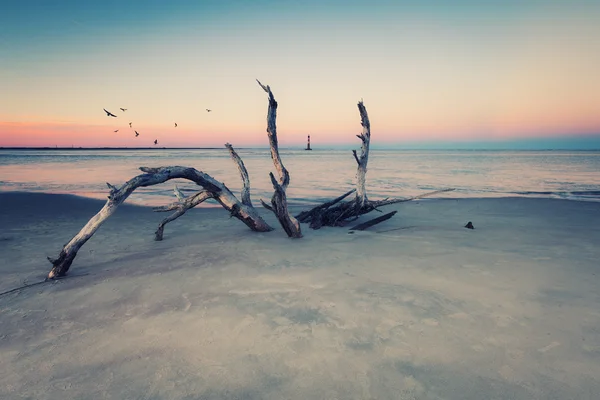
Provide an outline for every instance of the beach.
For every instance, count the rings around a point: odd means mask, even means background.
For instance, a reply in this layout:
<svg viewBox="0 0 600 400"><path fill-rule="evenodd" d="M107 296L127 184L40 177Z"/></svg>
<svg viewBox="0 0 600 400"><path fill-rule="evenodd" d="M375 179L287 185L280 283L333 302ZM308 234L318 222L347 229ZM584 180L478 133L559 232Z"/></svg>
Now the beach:
<svg viewBox="0 0 600 400"><path fill-rule="evenodd" d="M166 226L164 241L153 241L157 224L167 215L142 206L124 204L81 249L66 278L0 296L0 399L463 399L597 399L600 388L600 203L554 199L505 197L420 200L385 207L384 211L399 210L393 218L363 232L349 233L347 228L325 228L315 231L303 225L303 239L288 239L272 214L260 210L275 231L255 234L221 208L197 208ZM52 266L45 257L56 257L62 248L102 206L104 201L60 194L1 192L0 197L0 292L43 280ZM475 230L463 228L471 220ZM375 217L369 213L357 222Z"/></svg>

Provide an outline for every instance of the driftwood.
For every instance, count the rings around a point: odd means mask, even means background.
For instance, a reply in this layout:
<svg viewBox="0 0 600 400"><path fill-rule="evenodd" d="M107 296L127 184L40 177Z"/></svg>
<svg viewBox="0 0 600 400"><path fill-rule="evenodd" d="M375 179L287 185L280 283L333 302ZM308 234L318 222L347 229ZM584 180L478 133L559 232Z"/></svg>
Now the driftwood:
<svg viewBox="0 0 600 400"><path fill-rule="evenodd" d="M324 224L322 220L325 212L329 208L338 203L345 198L356 191L356 189L352 189L346 193L330 201L317 206L308 211L304 211L297 215L296 217L300 222L305 223L307 222L310 223L310 228L314 229L318 229L322 226L328 224Z"/></svg>
<svg viewBox="0 0 600 400"><path fill-rule="evenodd" d="M175 212L161 221L155 233L155 240L160 241L163 239L164 227L167 223L171 222L185 214L190 209L195 207L208 199L213 197L210 192L203 190L187 198L186 198L176 186L175 191L178 201L165 206L153 208L155 212L160 212L176 210ZM247 170L243 162L231 144L227 143L225 146L228 150L233 160L236 164L240 173L243 185L241 193L241 203L249 207L253 207L250 196L250 182Z"/></svg>
<svg viewBox="0 0 600 400"><path fill-rule="evenodd" d="M154 168L143 167L139 169L145 173L132 178L119 188L109 184L110 194L104 207L65 245L56 259L48 258L53 266L48 275L48 279L64 276L68 271L79 250L92 236L107 218L111 216L116 210L135 189L163 183L169 180L178 178L187 179L196 183L202 187L218 202L234 216L248 226L251 230L264 232L273 230L262 218L253 207L241 203L226 186L209 175L190 167L174 166Z"/></svg>
<svg viewBox="0 0 600 400"><path fill-rule="evenodd" d="M365 187L366 183L367 163L368 163L370 140L371 135L370 128L370 123L367 111L362 100L358 103L358 107L361 119L361 125L363 129L361 135L356 135L361 141L361 153L360 157L357 156L357 152L353 150L354 157L358 164L356 177L357 181L356 186L356 193L355 206L357 211L363 208L367 204L368 200Z"/></svg>
<svg viewBox="0 0 600 400"><path fill-rule="evenodd" d="M316 213L320 211L328 208L336 204L348 196L356 191L356 189L352 189L344 194L330 201L317 206L310 210L301 212L296 217L299 221L303 223L308 221Z"/></svg>
<svg viewBox="0 0 600 400"><path fill-rule="evenodd" d="M286 234L292 238L302 238L300 224L288 211L286 195L286 190L290 181L290 177L289 173L283 164L279 154L276 121L278 104L269 86L263 84L257 80L262 89L267 93L269 102L267 118L267 130L272 160L279 176L279 180L277 180L271 171L270 178L274 189L274 193L271 199L271 205L266 205L265 201L261 201L264 206L275 214Z"/></svg>
<svg viewBox="0 0 600 400"><path fill-rule="evenodd" d="M224 145L228 150L232 158L236 163L237 166L240 173L243 185L241 193L241 200L242 204L252 207L250 192L250 182L248 173L246 168L242 160L234 149L231 144L228 143Z"/></svg>
<svg viewBox="0 0 600 400"><path fill-rule="evenodd" d="M357 225L349 229L350 231L361 230L359 231L365 230L377 224L385 221L389 219L397 213L397 211L392 211L392 212L385 214L381 216L365 222Z"/></svg>
<svg viewBox="0 0 600 400"><path fill-rule="evenodd" d="M355 149L352 151L354 158L358 164L356 176L356 194L354 199L350 201L340 202L351 193L350 192L343 195L334 200L315 207L308 211L303 212L298 215L299 220L304 223L309 223L310 228L314 229L318 229L324 226L345 226L350 222L354 221L360 216L384 206L413 200L419 198L452 190L454 189L446 189L421 195L416 197L405 199L397 198L380 200L376 201L369 200L366 191L366 177L371 135L370 122L366 108L361 100L358 104L358 108L361 119L362 133L356 136L362 141L360 157Z"/></svg>
<svg viewBox="0 0 600 400"><path fill-rule="evenodd" d="M171 211L175 210L175 212L164 219L160 222L155 233L155 240L160 242L163 238L164 228L167 223L171 222L185 214L186 211L213 197L212 193L205 190L203 190L193 195L186 198L180 190L175 186L174 193L179 200L166 206L156 207L152 210L159 212Z"/></svg>
<svg viewBox="0 0 600 400"><path fill-rule="evenodd" d="M231 145L225 144L232 158L237 164L243 184L240 202L226 186L209 175L190 167L172 166L154 168L140 167L144 174L138 175L119 187L106 183L111 192L104 207L64 246L56 259L48 258L53 265L46 280L58 279L67 273L80 248L89 240L102 224L137 188L160 184L172 179L187 179L199 185L203 189L191 196L186 197L176 188L177 201L166 206L156 208L155 211L176 211L161 222L155 234L155 240L162 240L165 225L183 215L186 211L211 198L215 200L235 217L254 231L265 232L273 230L262 218L252 204L250 196L250 183L247 171L242 161ZM274 190L270 205L261 200L262 205L274 213L288 236L295 238L302 237L300 222L309 223L311 228L317 229L323 226L343 226L363 215L383 206L412 200L453 189L438 191L406 199L388 199L373 201L366 196L366 177L371 134L369 117L362 101L357 104L361 118L362 133L356 136L361 140L361 155L353 151L354 157L358 164L356 176L356 188L335 199L301 213L295 218L289 213L286 196L286 190L290 182L290 176L283 164L279 154L276 121L278 104L269 86L256 81L268 95L267 130L272 160L278 175L278 180L272 172L270 177ZM392 212L351 228L356 230L363 229L390 218L396 213ZM354 192L356 197L349 201L342 201Z"/></svg>
<svg viewBox="0 0 600 400"><path fill-rule="evenodd" d="M357 215L355 201L340 203L334 207L332 206L336 204L343 198L348 196L352 191L345 194L327 203L317 206L310 210L302 212L297 216L302 223L309 223L312 229L318 229L323 226L345 226L360 216L388 205L411 201L430 196L455 190L456 189L450 188L421 194L415 197L386 199L374 201L369 200L363 208L359 210ZM354 216L349 220L347 220L348 216Z"/></svg>
<svg viewBox="0 0 600 400"><path fill-rule="evenodd" d="M323 226L344 226L348 223L356 219L361 215L371 212L379 206L378 202L373 202L368 199L366 192L366 177L371 134L370 127L370 122L366 108L361 100L357 105L361 119L362 133L356 136L361 140L361 152L360 157L354 149L353 155L357 163L356 184L355 196L353 200L345 202L339 202L350 193L347 193L332 201L316 207L304 214L301 221L309 223L312 229L318 229Z"/></svg>

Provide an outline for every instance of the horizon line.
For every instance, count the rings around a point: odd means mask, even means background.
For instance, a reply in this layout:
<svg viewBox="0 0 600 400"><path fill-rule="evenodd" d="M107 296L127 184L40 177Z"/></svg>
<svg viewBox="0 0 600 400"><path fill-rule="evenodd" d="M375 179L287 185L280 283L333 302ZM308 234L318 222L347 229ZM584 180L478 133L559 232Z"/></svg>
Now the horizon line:
<svg viewBox="0 0 600 400"><path fill-rule="evenodd" d="M374 151L387 151L391 150L406 151L508 151L588 151L595 152L600 151L600 148L551 148L547 147L531 148L471 148L467 147L463 148L459 147L414 147L404 148L398 147L390 148L370 147ZM8 147L0 146L0 150L69 150L73 151L86 150L224 150L226 147L128 147L109 147L105 146L99 147L60 147L38 146L14 146ZM333 147L312 148L311 151L350 150L352 146L337 146ZM236 145L235 149L253 149L268 150L269 146L249 146L237 147ZM280 147L280 150L307 150L303 147Z"/></svg>

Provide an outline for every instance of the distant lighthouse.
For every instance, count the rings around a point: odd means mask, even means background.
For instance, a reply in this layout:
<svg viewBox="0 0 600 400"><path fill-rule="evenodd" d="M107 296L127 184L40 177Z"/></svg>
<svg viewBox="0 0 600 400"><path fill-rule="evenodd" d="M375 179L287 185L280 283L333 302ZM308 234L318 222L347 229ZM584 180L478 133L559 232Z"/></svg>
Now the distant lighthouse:
<svg viewBox="0 0 600 400"><path fill-rule="evenodd" d="M308 139L307 146L305 149L306 150L312 150L310 146L310 135L308 135Z"/></svg>

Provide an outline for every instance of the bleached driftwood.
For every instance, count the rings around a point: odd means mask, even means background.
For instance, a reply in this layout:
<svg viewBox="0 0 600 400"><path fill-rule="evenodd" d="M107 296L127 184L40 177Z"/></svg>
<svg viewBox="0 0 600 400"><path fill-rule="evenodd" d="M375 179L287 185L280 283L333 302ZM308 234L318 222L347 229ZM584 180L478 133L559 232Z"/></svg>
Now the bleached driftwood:
<svg viewBox="0 0 600 400"><path fill-rule="evenodd" d="M228 150L232 158L236 163L242 180L243 186L241 192L241 202L247 206L252 207L250 192L250 182L248 173L246 168L242 160L234 149L231 144L228 143L224 145Z"/></svg>
<svg viewBox="0 0 600 400"><path fill-rule="evenodd" d="M175 191L178 201L166 206L159 207L155 207L153 211L160 212L176 210L175 212L161 221L155 233L155 241L163 240L164 226L168 223L173 221L185 214L188 210L195 207L208 199L213 197L210 192L203 190L187 198L176 187ZM240 173L243 185L241 193L241 203L249 207L253 207L250 196L250 182L248 173L243 162L231 144L228 143L224 145L228 150L233 160L236 164Z"/></svg>
<svg viewBox="0 0 600 400"><path fill-rule="evenodd" d="M414 198L404 199L401 198L387 199L375 201L369 200L366 191L366 177L371 135L370 122L366 108L362 100L358 104L358 108L361 119L362 133L356 136L362 141L360 157L354 149L353 155L358 165L356 176L356 195L352 201L341 202L342 199L348 196L350 192L343 195L332 201L319 205L308 211L303 212L298 215L299 220L304 223L309 223L312 229L318 229L323 226L344 226L348 223L355 220L361 215L366 214L383 206L403 202L414 200L414 199L452 190L454 189L447 189L421 195Z"/></svg>
<svg viewBox="0 0 600 400"><path fill-rule="evenodd" d="M174 166L154 168L140 167L144 174L136 176L118 188L108 183L110 194L104 207L65 245L56 259L48 258L53 266L46 279L56 279L65 275L68 271L79 250L92 236L107 218L111 216L119 205L137 188L155 185L177 178L191 180L204 189L187 198L176 188L178 201L167 206L161 207L159 211L177 211L162 221L156 233L156 239L162 238L165 224L182 215L189 209L210 198L214 199L230 212L232 217L236 217L254 231L267 232L273 229L261 217L253 207L250 198L250 185L247 171L241 159L230 144L225 145L238 166L243 184L241 203L226 186L209 175L190 167ZM371 133L367 110L361 100L358 104L363 130L359 137L362 141L360 158L355 150L353 156L358 163L356 188L337 198L298 215L301 221L310 223L311 228L317 229L323 226L342 226L362 215L377 209L382 206L407 201L454 189L449 189L433 192L407 199L387 199L376 201L369 200L366 193L366 176ZM299 221L288 213L286 191L290 181L290 176L279 155L276 123L277 103L269 86L265 86L257 80L262 89L268 94L269 104L267 119L267 130L273 162L280 179L270 172L270 177L274 190L270 205L261 201L266 208L274 212L289 237L302 237ZM391 217L393 212L369 222L371 224ZM356 195L352 201L341 202L355 190Z"/></svg>
<svg viewBox="0 0 600 400"><path fill-rule="evenodd" d="M366 180L367 166L369 154L370 139L371 135L370 128L370 123L367 111L362 100L358 103L358 107L361 119L362 132L360 135L356 135L361 141L361 154L358 158L356 150L353 150L354 157L358 164L356 178L357 181L356 186L356 205L357 210L363 208L368 200L366 192Z"/></svg>
<svg viewBox="0 0 600 400"><path fill-rule="evenodd" d="M186 198L180 190L175 186L174 192L178 199L179 200L166 206L155 207L152 211L160 212L171 211L175 210L175 212L164 219L160 222L155 233L155 240L160 242L163 238L164 228L166 224L173 221L186 213L190 209L195 207L208 199L213 197L211 193L205 190L202 190L195 194Z"/></svg>
<svg viewBox="0 0 600 400"><path fill-rule="evenodd" d="M257 80L262 89L267 93L269 102L267 118L267 129L272 159L279 176L279 180L276 179L273 173L270 173L270 178L274 189L274 193L271 200L271 205L265 207L274 212L282 227L288 236L294 238L302 238L300 224L288 211L286 195L286 190L290 181L290 177L289 173L283 164L279 154L276 121L278 104L269 86L263 84Z"/></svg>
<svg viewBox="0 0 600 400"><path fill-rule="evenodd" d="M107 218L111 216L116 210L135 189L160 184L172 179L180 178L189 180L198 184L235 217L248 226L251 230L264 232L273 230L262 218L254 208L241 203L224 184L205 173L189 167L173 166L155 168L142 167L139 169L145 173L132 178L119 188L109 184L110 194L104 207L65 245L56 259L48 258L53 266L48 275L48 279L64 276L68 271L79 250L92 236Z"/></svg>

